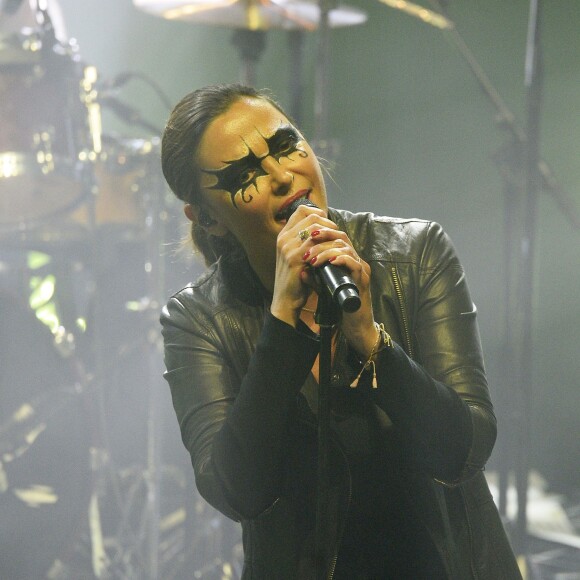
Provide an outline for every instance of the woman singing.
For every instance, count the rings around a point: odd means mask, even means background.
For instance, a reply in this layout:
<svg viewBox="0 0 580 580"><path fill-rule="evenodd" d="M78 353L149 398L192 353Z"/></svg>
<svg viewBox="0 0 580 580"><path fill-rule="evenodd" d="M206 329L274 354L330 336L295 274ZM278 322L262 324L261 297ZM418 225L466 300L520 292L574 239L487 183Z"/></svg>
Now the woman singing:
<svg viewBox="0 0 580 580"><path fill-rule="evenodd" d="M191 455L198 490L211 505L243 525L244 579L276 580L291 579L519 579L519 571L482 472L496 438L496 424L485 375L474 307L469 294L464 273L451 242L438 224L424 220L380 217L370 213L350 213L328 207L324 181L316 155L280 106L264 93L241 85L210 86L190 93L172 111L162 141L163 172L172 190L185 204L185 214L192 223L192 238L210 268L200 279L172 296L161 316L168 380L184 443ZM315 270L328 263L345 268L360 292L361 306L355 313L342 312L333 330L330 405L328 527L321 558L315 559L317 460L317 393L319 381L319 329L315 317L320 289ZM288 217L289 205L303 197L317 207L302 204Z"/></svg>

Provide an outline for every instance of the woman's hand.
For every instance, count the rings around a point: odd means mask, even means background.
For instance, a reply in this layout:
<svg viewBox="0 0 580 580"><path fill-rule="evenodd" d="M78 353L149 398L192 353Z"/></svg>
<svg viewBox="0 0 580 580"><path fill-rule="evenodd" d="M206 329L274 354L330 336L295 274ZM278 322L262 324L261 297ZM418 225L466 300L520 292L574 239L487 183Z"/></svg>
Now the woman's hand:
<svg viewBox="0 0 580 580"><path fill-rule="evenodd" d="M272 311L275 316L296 326L300 311L316 282L311 270L329 262L346 269L359 290L361 301L361 308L353 313L343 312L341 325L341 329L350 345L365 359L369 356L379 336L374 324L370 288L370 266L359 257L345 232L340 231L336 224L327 218L321 209L301 205L292 216L278 237L278 252L276 278ZM303 240L299 236L300 231L308 232L309 236Z"/></svg>
<svg viewBox="0 0 580 580"><path fill-rule="evenodd" d="M276 269L271 312L276 317L295 327L300 316L300 312L312 290L311 281L305 272L308 268L308 263L303 260L303 256L309 249L308 240L302 240L298 232L307 231L311 232L327 228L336 228L335 224L327 218L324 210L309 206L302 205L291 215L277 238L277 248Z"/></svg>
<svg viewBox="0 0 580 580"><path fill-rule="evenodd" d="M304 280L312 286L314 282L311 270L328 263L345 268L358 288L362 306L354 313L342 312L341 329L350 346L356 350L363 359L368 358L378 338L378 332L375 326L374 321L370 288L370 266L364 261L358 255L346 233L338 229L333 222L331 228L323 227L318 231L311 232L311 237L304 243L307 248L302 260L312 268L306 270Z"/></svg>

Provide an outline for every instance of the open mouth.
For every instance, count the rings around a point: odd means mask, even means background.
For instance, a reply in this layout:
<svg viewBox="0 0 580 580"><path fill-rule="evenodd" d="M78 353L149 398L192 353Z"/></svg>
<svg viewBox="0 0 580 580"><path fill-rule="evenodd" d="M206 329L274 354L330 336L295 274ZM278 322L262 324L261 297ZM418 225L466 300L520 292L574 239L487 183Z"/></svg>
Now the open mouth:
<svg viewBox="0 0 580 580"><path fill-rule="evenodd" d="M277 222L285 224L290 216L288 214L288 208L292 203L298 199L304 198L309 199L311 192L310 188L307 190L301 190L291 197L287 199L279 211L275 214L274 218Z"/></svg>

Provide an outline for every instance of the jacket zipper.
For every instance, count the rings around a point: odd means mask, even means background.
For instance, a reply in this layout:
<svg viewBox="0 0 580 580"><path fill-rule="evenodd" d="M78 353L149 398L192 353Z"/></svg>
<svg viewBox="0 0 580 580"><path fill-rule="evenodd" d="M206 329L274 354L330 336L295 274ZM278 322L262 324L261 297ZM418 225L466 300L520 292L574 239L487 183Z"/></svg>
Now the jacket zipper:
<svg viewBox="0 0 580 580"><path fill-rule="evenodd" d="M391 269L391 274L393 281L399 304L400 311L402 319L404 337L407 352L410 358L413 359L414 355L410 337L408 321L401 284L396 267L392 266Z"/></svg>
<svg viewBox="0 0 580 580"><path fill-rule="evenodd" d="M337 552L333 557L329 571L328 580L332 580L337 562L338 554Z"/></svg>

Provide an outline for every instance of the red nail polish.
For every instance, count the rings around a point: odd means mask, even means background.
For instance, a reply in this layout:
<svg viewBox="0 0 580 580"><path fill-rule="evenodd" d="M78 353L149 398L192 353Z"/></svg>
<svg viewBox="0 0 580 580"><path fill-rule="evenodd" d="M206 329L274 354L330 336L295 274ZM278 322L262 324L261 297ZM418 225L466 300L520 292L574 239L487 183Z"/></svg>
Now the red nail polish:
<svg viewBox="0 0 580 580"><path fill-rule="evenodd" d="M319 235L320 234L320 230L315 230L313 231L312 231L310 235L312 236L310 237L315 237Z"/></svg>
<svg viewBox="0 0 580 580"><path fill-rule="evenodd" d="M310 260L310 264L313 265L314 265L317 260L317 257L316 256L314 257Z"/></svg>
<svg viewBox="0 0 580 580"><path fill-rule="evenodd" d="M310 250L309 250L305 252L302 258L303 261L306 261L310 255Z"/></svg>
<svg viewBox="0 0 580 580"><path fill-rule="evenodd" d="M334 257L329 258L329 260L327 261L332 262L336 259L336 256L332 256Z"/></svg>

